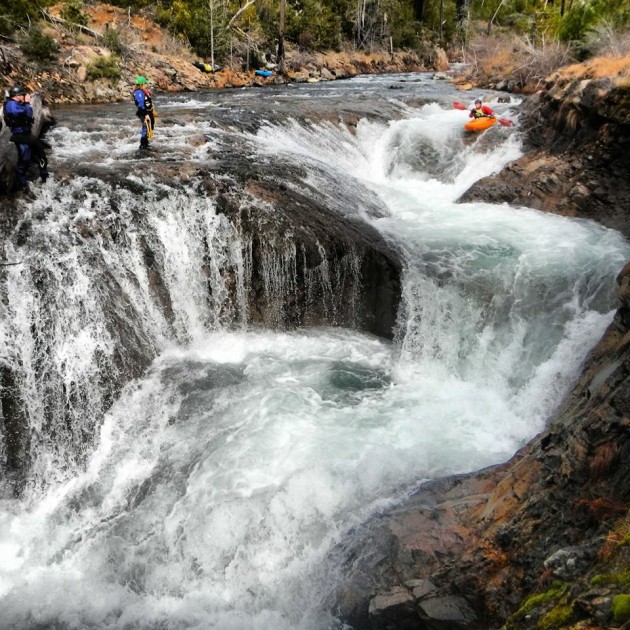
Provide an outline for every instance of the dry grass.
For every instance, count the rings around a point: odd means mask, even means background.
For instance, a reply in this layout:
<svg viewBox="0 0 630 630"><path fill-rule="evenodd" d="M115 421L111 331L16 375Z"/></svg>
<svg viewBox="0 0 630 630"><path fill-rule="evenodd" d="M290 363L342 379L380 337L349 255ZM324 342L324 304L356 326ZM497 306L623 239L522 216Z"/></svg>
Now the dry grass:
<svg viewBox="0 0 630 630"><path fill-rule="evenodd" d="M553 41L543 41L535 44L526 38L504 35L479 36L472 40L465 52L465 58L472 64L474 81L482 83L489 83L503 80L512 81L521 92L535 92L552 72L574 60L571 49L568 45Z"/></svg>
<svg viewBox="0 0 630 630"><path fill-rule="evenodd" d="M622 57L598 57L579 64L573 64L562 69L559 73L559 77L566 79L591 79L610 78L621 82L630 80L630 55Z"/></svg>
<svg viewBox="0 0 630 630"><path fill-rule="evenodd" d="M618 454L619 449L617 445L613 443L607 443L598 446L595 451L594 455L590 464L590 476L594 479L601 479L608 476L612 468Z"/></svg>
<svg viewBox="0 0 630 630"><path fill-rule="evenodd" d="M613 557L619 548L624 546L626 547L630 546L630 515L626 515L618 520L614 523L598 553L599 561L606 561Z"/></svg>
<svg viewBox="0 0 630 630"><path fill-rule="evenodd" d="M587 39L587 46L593 51L594 55L599 56L622 57L630 55L630 30L626 30L622 31L605 22L596 27L592 33L590 33Z"/></svg>

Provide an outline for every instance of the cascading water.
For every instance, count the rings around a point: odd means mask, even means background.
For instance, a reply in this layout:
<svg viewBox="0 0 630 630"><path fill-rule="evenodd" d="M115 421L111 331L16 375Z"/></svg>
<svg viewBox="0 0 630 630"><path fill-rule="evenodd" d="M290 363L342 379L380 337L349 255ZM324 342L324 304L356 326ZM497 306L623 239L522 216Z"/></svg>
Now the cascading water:
<svg viewBox="0 0 630 630"><path fill-rule="evenodd" d="M379 115L362 118L352 132L342 123L307 122L292 109L290 121L270 120L257 129L248 125L208 125L208 114L220 119L224 95L161 104L166 121L155 156L140 165L186 159L181 185L138 175L133 155L134 129L103 113L89 134L62 128L53 135L54 156L69 165L90 163L95 170L71 181L55 181L30 204L31 225L28 246L5 243L6 259L24 263L7 268L2 305L2 364L10 368L25 404L31 466L19 499L6 492L0 506L0 628L124 628L311 629L343 627L330 610L338 568L333 548L373 514L396 503L426 479L503 461L540 429L579 372L580 363L612 318L615 276L630 254L630 247L619 234L590 223L504 206L453 203L474 179L499 170L519 153L518 141L510 131L496 128L472 144L461 135L462 115L434 103L415 108L397 101L383 106L387 77L275 92L276 108L286 99L320 112L332 98L348 99L360 85ZM394 344L347 328L314 328L291 332L249 327L255 246L249 234L217 210L216 200L204 194L191 167L214 159L231 144L257 164L288 165L285 186L376 227L403 255L403 297ZM323 300L322 310L333 322L344 307L358 308L359 255L351 253L334 269L319 244L303 281L311 304ZM268 244L259 257L261 289L272 303L297 290L300 248L287 241ZM231 96L240 112L254 106L252 91ZM186 145L185 135L206 137L207 144ZM98 175L116 168L114 180Z"/></svg>

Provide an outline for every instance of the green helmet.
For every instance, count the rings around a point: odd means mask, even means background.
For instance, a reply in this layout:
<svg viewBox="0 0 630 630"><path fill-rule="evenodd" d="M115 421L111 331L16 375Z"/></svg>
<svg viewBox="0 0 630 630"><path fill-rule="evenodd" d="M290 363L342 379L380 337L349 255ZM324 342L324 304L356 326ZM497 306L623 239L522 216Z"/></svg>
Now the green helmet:
<svg viewBox="0 0 630 630"><path fill-rule="evenodd" d="M136 85L140 85L145 84L149 82L148 79L143 76L137 76L135 79L135 83Z"/></svg>

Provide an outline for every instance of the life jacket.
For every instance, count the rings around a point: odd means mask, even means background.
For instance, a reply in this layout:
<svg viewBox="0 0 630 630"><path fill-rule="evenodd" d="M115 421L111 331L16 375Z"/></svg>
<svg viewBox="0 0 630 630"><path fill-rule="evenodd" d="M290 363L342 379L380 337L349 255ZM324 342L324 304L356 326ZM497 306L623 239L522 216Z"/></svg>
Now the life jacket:
<svg viewBox="0 0 630 630"><path fill-rule="evenodd" d="M142 88L138 88L134 93L134 101L139 110L144 114L149 113L153 111L153 105L151 96L150 91ZM144 104L142 105L140 104L139 99L136 98L136 94L139 90L143 94L143 98Z"/></svg>
<svg viewBox="0 0 630 630"><path fill-rule="evenodd" d="M10 99L4 102L3 111L3 116L5 123L11 130L15 134L30 133L33 122L33 115L31 107Z"/></svg>
<svg viewBox="0 0 630 630"><path fill-rule="evenodd" d="M152 112L153 110L153 105L151 95L149 91L144 89L141 91L143 91L145 98L145 105L144 109L148 112Z"/></svg>

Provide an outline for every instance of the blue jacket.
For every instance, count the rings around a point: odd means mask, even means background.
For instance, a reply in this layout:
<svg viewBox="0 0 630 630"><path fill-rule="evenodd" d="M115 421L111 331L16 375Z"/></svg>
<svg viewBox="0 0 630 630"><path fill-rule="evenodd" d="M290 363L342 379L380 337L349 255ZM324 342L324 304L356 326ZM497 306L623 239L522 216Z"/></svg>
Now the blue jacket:
<svg viewBox="0 0 630 630"><path fill-rule="evenodd" d="M136 105L138 109L137 111L137 115L143 118L148 113L153 111L153 106L151 96L143 91L141 88L137 88L133 93L133 97Z"/></svg>
<svg viewBox="0 0 630 630"><path fill-rule="evenodd" d="M29 103L21 103L9 98L4 104L3 109L3 115L5 123L11 130L12 134L30 134L34 119L33 111Z"/></svg>

